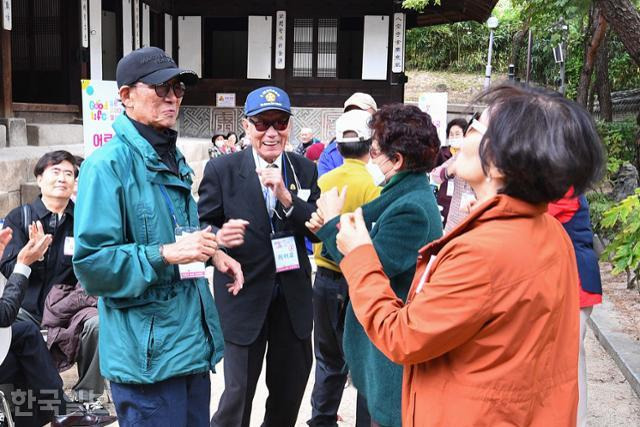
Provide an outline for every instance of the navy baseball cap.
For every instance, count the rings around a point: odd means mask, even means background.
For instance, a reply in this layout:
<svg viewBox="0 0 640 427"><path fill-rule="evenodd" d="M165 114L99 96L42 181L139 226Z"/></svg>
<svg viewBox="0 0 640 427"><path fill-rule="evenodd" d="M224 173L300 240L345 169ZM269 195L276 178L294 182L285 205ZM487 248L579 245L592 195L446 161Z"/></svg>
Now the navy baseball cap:
<svg viewBox="0 0 640 427"><path fill-rule="evenodd" d="M271 86L266 86L254 90L248 94L244 108L244 115L248 117L254 116L263 112L270 110L279 110L291 114L291 104L288 94L283 90L277 87Z"/></svg>
<svg viewBox="0 0 640 427"><path fill-rule="evenodd" d="M147 47L135 50L122 58L118 63L116 71L116 77L118 88L126 85L130 85L139 81L150 85L163 83L172 79L176 78L188 85L192 85L196 83L198 79L198 75L193 71L179 68L173 59L166 54L162 49L155 47Z"/></svg>

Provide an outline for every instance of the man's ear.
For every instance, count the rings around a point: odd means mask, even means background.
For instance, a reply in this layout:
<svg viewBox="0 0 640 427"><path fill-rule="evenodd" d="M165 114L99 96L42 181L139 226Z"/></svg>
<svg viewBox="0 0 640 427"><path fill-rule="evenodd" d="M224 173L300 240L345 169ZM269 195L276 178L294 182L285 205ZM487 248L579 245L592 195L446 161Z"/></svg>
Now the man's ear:
<svg viewBox="0 0 640 427"><path fill-rule="evenodd" d="M247 118L242 118L241 123L243 128L246 134L248 132L249 126L249 122Z"/></svg>
<svg viewBox="0 0 640 427"><path fill-rule="evenodd" d="M124 85L119 89L119 93L120 99L125 108L133 108L133 101L131 97L131 87L129 86Z"/></svg>

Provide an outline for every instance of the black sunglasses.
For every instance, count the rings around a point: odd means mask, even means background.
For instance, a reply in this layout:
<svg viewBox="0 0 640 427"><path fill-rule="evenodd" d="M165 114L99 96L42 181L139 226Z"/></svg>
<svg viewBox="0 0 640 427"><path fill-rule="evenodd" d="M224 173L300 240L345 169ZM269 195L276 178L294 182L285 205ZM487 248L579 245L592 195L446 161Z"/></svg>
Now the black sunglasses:
<svg viewBox="0 0 640 427"><path fill-rule="evenodd" d="M181 98L185 95L186 88L185 84L179 81L172 84L168 82L162 83L161 84L147 85L149 87L153 88L157 96L162 98L166 97L172 88L174 93L177 98Z"/></svg>
<svg viewBox="0 0 640 427"><path fill-rule="evenodd" d="M257 131L262 132L266 132L269 128L273 126L276 131L283 131L287 129L290 117L288 116L285 118L279 118L271 121L267 121L262 119L254 120L252 117L247 119L253 124Z"/></svg>

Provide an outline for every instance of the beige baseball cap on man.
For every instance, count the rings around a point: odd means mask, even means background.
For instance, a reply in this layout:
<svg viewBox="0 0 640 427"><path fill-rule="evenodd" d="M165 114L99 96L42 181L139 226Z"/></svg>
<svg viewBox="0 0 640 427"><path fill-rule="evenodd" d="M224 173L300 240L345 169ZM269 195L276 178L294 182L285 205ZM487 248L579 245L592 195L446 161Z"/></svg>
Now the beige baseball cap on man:
<svg viewBox="0 0 640 427"><path fill-rule="evenodd" d="M344 104L344 111L346 112L349 107L354 106L362 110L366 111L370 109L377 112L377 105L375 101L371 95L364 93L360 92L356 92L347 99Z"/></svg>

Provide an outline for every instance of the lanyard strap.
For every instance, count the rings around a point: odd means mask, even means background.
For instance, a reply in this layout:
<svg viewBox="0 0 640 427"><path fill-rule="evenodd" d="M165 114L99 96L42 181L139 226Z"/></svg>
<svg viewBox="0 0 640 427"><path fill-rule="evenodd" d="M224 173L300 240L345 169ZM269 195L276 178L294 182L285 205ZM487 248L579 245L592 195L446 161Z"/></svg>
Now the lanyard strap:
<svg viewBox="0 0 640 427"><path fill-rule="evenodd" d="M174 225L175 229L176 228L178 227L178 223L175 211L173 204L170 199L165 186L164 184L160 184L160 189L171 215Z"/></svg>

